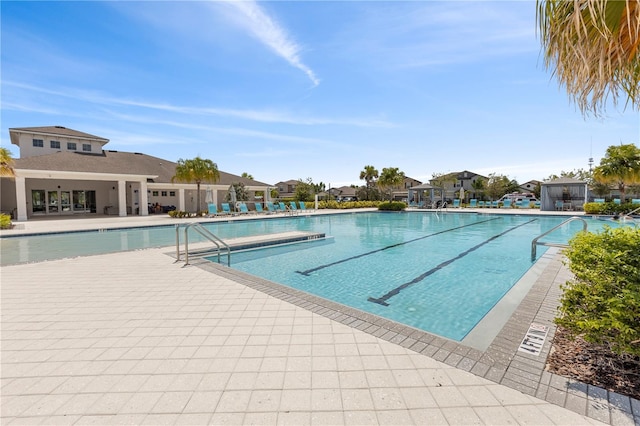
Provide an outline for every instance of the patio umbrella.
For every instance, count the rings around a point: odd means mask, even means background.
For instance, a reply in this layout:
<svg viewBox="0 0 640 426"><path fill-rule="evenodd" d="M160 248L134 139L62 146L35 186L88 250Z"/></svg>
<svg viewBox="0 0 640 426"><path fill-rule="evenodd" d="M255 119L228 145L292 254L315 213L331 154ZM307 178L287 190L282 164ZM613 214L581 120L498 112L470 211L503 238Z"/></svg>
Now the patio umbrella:
<svg viewBox="0 0 640 426"><path fill-rule="evenodd" d="M237 196L236 191L233 185L232 184L229 188L229 194L230 200L234 209L237 201Z"/></svg>
<svg viewBox="0 0 640 426"><path fill-rule="evenodd" d="M213 203L213 192L211 188L212 187L208 187L206 191L205 203L209 204Z"/></svg>
<svg viewBox="0 0 640 426"><path fill-rule="evenodd" d="M462 201L464 198L464 189L461 187L460 190L459 197Z"/></svg>

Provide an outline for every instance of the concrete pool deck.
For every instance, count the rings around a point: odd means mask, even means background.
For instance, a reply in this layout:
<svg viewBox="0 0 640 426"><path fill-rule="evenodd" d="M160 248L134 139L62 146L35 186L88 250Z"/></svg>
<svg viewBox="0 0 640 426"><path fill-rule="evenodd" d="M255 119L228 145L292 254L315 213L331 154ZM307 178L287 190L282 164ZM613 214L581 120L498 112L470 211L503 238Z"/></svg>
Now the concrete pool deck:
<svg viewBox="0 0 640 426"><path fill-rule="evenodd" d="M520 306L484 352L214 264L203 262L185 267L170 257L171 248L141 250L2 267L1 424L10 424L465 424L640 424L640 402L542 371L553 334L551 330L539 357L516 350L531 323L550 324L557 298L557 286L569 276L558 255L544 254L538 275ZM30 221L4 235L175 223L165 216Z"/></svg>

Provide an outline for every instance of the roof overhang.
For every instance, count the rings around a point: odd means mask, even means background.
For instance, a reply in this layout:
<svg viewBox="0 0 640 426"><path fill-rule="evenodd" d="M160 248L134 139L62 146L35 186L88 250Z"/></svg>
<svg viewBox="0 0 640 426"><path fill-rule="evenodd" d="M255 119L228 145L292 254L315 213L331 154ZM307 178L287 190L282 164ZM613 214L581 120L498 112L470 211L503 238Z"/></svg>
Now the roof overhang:
<svg viewBox="0 0 640 426"><path fill-rule="evenodd" d="M43 179L55 179L78 180L121 181L119 180L131 181L146 181L148 179L153 179L159 177L156 175L120 174L83 172L63 171L42 170L23 169L15 169L15 173L16 177Z"/></svg>

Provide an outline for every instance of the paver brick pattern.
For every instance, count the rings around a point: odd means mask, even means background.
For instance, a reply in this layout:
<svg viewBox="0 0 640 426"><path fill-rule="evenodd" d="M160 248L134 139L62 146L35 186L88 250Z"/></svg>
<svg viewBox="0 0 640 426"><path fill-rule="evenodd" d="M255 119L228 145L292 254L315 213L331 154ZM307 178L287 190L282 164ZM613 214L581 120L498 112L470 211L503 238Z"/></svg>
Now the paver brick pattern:
<svg viewBox="0 0 640 426"><path fill-rule="evenodd" d="M1 424L331 424L598 424L597 421L473 374L238 283L193 266L172 263L162 248L2 267L2 325Z"/></svg>

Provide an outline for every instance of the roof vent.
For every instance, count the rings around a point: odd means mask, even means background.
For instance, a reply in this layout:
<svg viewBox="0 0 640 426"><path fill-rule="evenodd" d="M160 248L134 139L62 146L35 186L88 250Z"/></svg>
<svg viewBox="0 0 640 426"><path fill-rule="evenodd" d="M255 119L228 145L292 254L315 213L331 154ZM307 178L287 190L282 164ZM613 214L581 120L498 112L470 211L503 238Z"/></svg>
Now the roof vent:
<svg viewBox="0 0 640 426"><path fill-rule="evenodd" d="M136 152L133 154L138 155L144 155L144 154Z"/></svg>
<svg viewBox="0 0 640 426"><path fill-rule="evenodd" d="M115 150L108 150L108 152L112 152L116 153L119 151Z"/></svg>
<svg viewBox="0 0 640 426"><path fill-rule="evenodd" d="M63 126L59 126L57 125L53 127L61 129L67 129Z"/></svg>

